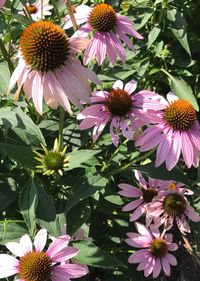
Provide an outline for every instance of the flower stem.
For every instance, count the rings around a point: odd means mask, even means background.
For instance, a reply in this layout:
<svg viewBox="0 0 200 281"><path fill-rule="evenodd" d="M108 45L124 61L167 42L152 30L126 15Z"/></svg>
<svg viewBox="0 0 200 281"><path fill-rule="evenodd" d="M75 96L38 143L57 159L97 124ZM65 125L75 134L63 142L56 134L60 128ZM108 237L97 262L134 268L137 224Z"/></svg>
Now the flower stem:
<svg viewBox="0 0 200 281"><path fill-rule="evenodd" d="M66 0L66 6L71 20L73 27L73 28L75 32L78 28L74 15L73 11L72 10L71 0Z"/></svg>
<svg viewBox="0 0 200 281"><path fill-rule="evenodd" d="M2 54L4 58L7 62L11 73L14 71L14 67L12 61L11 62L10 57L7 51L1 38L0 39L0 49Z"/></svg>
<svg viewBox="0 0 200 281"><path fill-rule="evenodd" d="M128 168L134 164L135 164L142 161L146 159L152 154L153 154L156 149L157 148L154 148L152 149L145 154L141 156L136 159L133 160L127 164L120 168L112 172L111 175L117 174L117 173L127 169Z"/></svg>
<svg viewBox="0 0 200 281"><path fill-rule="evenodd" d="M60 24L61 22L61 17L59 11L57 7L57 3L56 2L58 1L52 0L51 1L52 3L57 17L59 21Z"/></svg>
<svg viewBox="0 0 200 281"><path fill-rule="evenodd" d="M64 122L65 112L63 108L61 106L60 108L59 123L59 145L60 149L62 149L63 143L63 134Z"/></svg>
<svg viewBox="0 0 200 281"><path fill-rule="evenodd" d="M41 0L41 20L43 20L43 0Z"/></svg>

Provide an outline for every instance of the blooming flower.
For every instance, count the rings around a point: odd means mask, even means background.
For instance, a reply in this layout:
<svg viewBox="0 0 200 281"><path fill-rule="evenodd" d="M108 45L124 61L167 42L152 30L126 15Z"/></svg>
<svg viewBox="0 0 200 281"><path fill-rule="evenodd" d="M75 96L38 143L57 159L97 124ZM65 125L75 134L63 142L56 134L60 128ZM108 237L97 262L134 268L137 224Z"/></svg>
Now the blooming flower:
<svg viewBox="0 0 200 281"><path fill-rule="evenodd" d="M81 106L80 100L85 102L89 101L90 88L87 80L88 78L96 83L100 83L100 82L96 75L91 71L82 66L74 55L77 52L82 50L87 44L87 40L82 38L67 38L66 34L59 26L47 21L38 21L30 24L23 32L20 39L19 63L12 75L9 86L10 90L18 81L18 89L15 95L17 98L22 87L28 100L32 98L36 109L42 115L43 107L43 98L50 107L54 109L57 108L58 104L60 105L71 114L72 112L69 100L74 104L79 107Z"/></svg>
<svg viewBox="0 0 200 281"><path fill-rule="evenodd" d="M70 156L66 157L65 155L67 148L67 146L65 146L61 151L58 141L58 139L55 139L53 148L52 150L48 150L42 143L41 145L43 150L45 154L42 154L37 151L34 151L34 153L38 156L34 158L41 163L40 164L40 165L35 168L38 168L40 171L42 168L43 172L43 175L51 175L55 173L59 173L62 177L65 166L66 167L69 166L69 160Z"/></svg>
<svg viewBox="0 0 200 281"><path fill-rule="evenodd" d="M41 0L37 0L34 4L27 4L25 7L25 9L27 12L31 17L34 21L38 21L38 20L46 18L44 17L50 15L52 15L51 14L50 10L54 8L53 7L52 5L49 5L49 0L43 0L43 6L41 5L42 1ZM20 11L19 14L26 16L26 13L24 11Z"/></svg>
<svg viewBox="0 0 200 281"><path fill-rule="evenodd" d="M134 139L133 138L133 129L137 131L143 122L142 120L146 118L143 111L139 110L142 106L143 97L142 94L153 95L155 94L149 91L141 91L137 93L133 96L131 95L136 88L136 83L132 80L124 86L122 80L117 80L113 85L110 92L104 90L100 91L93 92L93 97L91 97L91 101L92 105L82 111L77 117L79 120L83 119L80 125L80 129L83 130L94 127L93 132L93 141L96 141L103 130L107 123L111 120L110 128L110 132L112 139L113 144L116 146L118 145L119 137L119 131L121 130L124 137L130 140ZM126 122L126 117L128 117L130 121L130 125Z"/></svg>
<svg viewBox="0 0 200 281"><path fill-rule="evenodd" d="M154 104L155 114L148 114L149 120L147 123L153 124L148 127L136 141L136 146L139 146L140 151L147 151L157 146L157 150L155 166L159 167L164 161L168 170L171 170L178 162L181 152L184 160L188 168L192 166L197 167L199 163L198 153L200 152L200 126L197 120L195 110L191 104L186 100L180 99L170 92L167 96L167 100L160 96L160 100L153 100ZM145 108L148 109L148 101L146 101ZM152 100L151 105L152 107Z"/></svg>
<svg viewBox="0 0 200 281"><path fill-rule="evenodd" d="M65 276L65 280L69 280L72 278L78 278L83 276L87 274L87 270L79 265L70 263L64 263L78 254L78 249L68 246L70 236L66 235L61 236L55 239L50 245L46 251L43 251L47 241L47 232L45 229L41 229L36 235L34 241L33 246L30 238L27 234L21 237L19 243L15 242L10 242L5 245L17 258L6 254L0 254L0 278L5 278L17 274L19 278L18 281L33 281L48 281L46 280L58 281L63 280L63 276Z"/></svg>
<svg viewBox="0 0 200 281"><path fill-rule="evenodd" d="M127 244L136 248L145 248L138 251L131 255L128 260L129 263L139 263L137 270L139 271L144 270L144 275L146 277L153 273L153 278L157 278L160 273L162 268L166 276L170 276L171 270L170 265L174 266L178 265L177 264L176 258L169 252L177 250L178 247L176 243L172 243L172 234L166 234L163 238L158 231L152 232L146 227L139 223L134 223L139 233L127 233L129 238L125 240Z"/></svg>
<svg viewBox="0 0 200 281"><path fill-rule="evenodd" d="M135 172L135 176L138 181L139 188L131 185L129 184L123 183L118 185L120 189L122 190L117 193L123 196L132 198L136 198L136 200L134 200L127 204L123 207L122 211L126 211L125 212L134 210L134 211L130 217L130 221L135 221L144 214L146 214L146 222L147 226L151 223L151 219L148 215L147 210L148 205L152 202L153 199L160 191L165 189L168 183L168 182L157 179L150 178L149 176L147 180L146 181L140 172L136 170Z"/></svg>
<svg viewBox="0 0 200 281"><path fill-rule="evenodd" d="M195 222L200 222L200 216L198 215L190 204L185 195L192 195L194 192L189 189L185 188L184 184L180 183L172 182L169 185L168 189L164 190L154 197L151 203L147 209L148 215L153 219L155 223L152 227L156 228L160 226L165 223L168 225L173 225L173 222L176 221L178 227L183 234L190 232L190 227L187 218Z"/></svg>
<svg viewBox="0 0 200 281"><path fill-rule="evenodd" d="M118 55L124 63L126 59L125 50L121 41L123 41L129 48L133 50L134 48L133 44L126 34L131 35L139 39L143 39L143 37L135 30L133 26L133 22L127 17L116 13L112 6L107 4L101 3L91 8L85 5L76 6L74 16L78 25L84 23L75 34L74 36L87 36L91 32L93 32L93 35L90 41L90 43L87 47L85 53L84 63L87 64L96 56L98 64L101 65L107 56L109 60L112 64L115 64ZM67 29L73 26L69 17L68 14L65 18L65 22L64 28Z"/></svg>

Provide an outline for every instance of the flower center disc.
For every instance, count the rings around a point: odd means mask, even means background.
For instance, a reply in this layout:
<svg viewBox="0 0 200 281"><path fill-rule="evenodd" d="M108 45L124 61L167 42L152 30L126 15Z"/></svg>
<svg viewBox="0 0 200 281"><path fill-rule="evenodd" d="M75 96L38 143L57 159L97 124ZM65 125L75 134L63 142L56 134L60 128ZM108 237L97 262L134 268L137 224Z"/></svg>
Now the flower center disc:
<svg viewBox="0 0 200 281"><path fill-rule="evenodd" d="M181 195L177 193L171 193L173 194L168 194L165 198L163 202L163 206L165 213L166 213L171 216L175 215L176 216L181 216L184 212L186 208L186 202L182 195Z"/></svg>
<svg viewBox="0 0 200 281"><path fill-rule="evenodd" d="M44 156L44 163L48 170L53 170L58 171L60 168L62 171L64 163L64 158L65 158L61 153L53 151L49 151L47 155Z"/></svg>
<svg viewBox="0 0 200 281"><path fill-rule="evenodd" d="M103 3L95 6L90 13L89 18L89 22L92 28L95 29L100 32L108 32L112 30L115 27L116 23L116 13L112 6Z"/></svg>
<svg viewBox="0 0 200 281"><path fill-rule="evenodd" d="M184 100L176 100L170 104L168 108L165 109L164 114L164 119L174 130L178 130L183 131L191 128L193 124L196 119L196 113L194 108L188 101Z"/></svg>
<svg viewBox="0 0 200 281"><path fill-rule="evenodd" d="M67 37L64 31L58 26L50 22L46 21L40 21L32 23L24 30L20 39L20 46L22 53L22 55L26 63L34 70L44 72L53 71L63 65L68 58L70 49Z"/></svg>
<svg viewBox="0 0 200 281"><path fill-rule="evenodd" d="M29 14L34 14L38 11L36 6L34 5L26 5L25 7Z"/></svg>
<svg viewBox="0 0 200 281"><path fill-rule="evenodd" d="M106 105L107 109L111 114L120 116L124 116L128 113L129 113L132 107L132 99L131 95L127 92L123 90L119 89L115 90L113 90L111 91L106 99Z"/></svg>
<svg viewBox="0 0 200 281"><path fill-rule="evenodd" d="M147 203L153 202L152 201L152 200L158 193L159 192L155 189L153 188L150 188L146 189L142 189L143 197L144 201Z"/></svg>
<svg viewBox="0 0 200 281"><path fill-rule="evenodd" d="M25 281L48 281L51 273L51 269L50 258L43 252L29 252L24 256L20 259L19 268L19 273L20 279L24 280Z"/></svg>
<svg viewBox="0 0 200 281"><path fill-rule="evenodd" d="M153 240L150 246L151 251L154 256L157 257L162 257L166 255L168 251L168 246L165 240L161 238L157 238Z"/></svg>

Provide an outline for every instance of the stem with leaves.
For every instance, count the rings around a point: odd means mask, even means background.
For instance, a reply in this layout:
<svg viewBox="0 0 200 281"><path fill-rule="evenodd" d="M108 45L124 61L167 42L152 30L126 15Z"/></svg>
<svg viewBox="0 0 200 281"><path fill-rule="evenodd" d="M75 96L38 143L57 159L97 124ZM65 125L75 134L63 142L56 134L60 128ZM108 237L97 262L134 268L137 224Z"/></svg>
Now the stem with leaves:
<svg viewBox="0 0 200 281"><path fill-rule="evenodd" d="M0 39L0 49L2 54L4 58L7 62L11 73L12 72L14 71L14 66L11 60L10 61L10 57L7 51L1 38Z"/></svg>
<svg viewBox="0 0 200 281"><path fill-rule="evenodd" d="M62 107L58 108L60 109L59 124L59 146L61 150L63 146L63 132L64 124L65 112L63 108Z"/></svg>

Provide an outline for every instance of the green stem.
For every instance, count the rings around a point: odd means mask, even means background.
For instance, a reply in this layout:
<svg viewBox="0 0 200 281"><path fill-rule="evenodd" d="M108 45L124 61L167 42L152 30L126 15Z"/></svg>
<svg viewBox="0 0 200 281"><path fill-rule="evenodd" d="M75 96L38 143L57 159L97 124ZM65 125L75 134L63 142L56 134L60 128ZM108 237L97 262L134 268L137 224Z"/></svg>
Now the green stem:
<svg viewBox="0 0 200 281"><path fill-rule="evenodd" d="M71 7L72 5L71 4L71 0L66 0L66 5L71 21L73 26L74 32L78 29L78 27L75 19L74 14Z"/></svg>
<svg viewBox="0 0 200 281"><path fill-rule="evenodd" d="M0 224L4 224L15 223L21 223L25 224L26 223L22 220L8 220L4 219L6 220L2 220L1 219Z"/></svg>
<svg viewBox="0 0 200 281"><path fill-rule="evenodd" d="M63 143L63 132L64 124L65 112L63 108L61 107L60 106L60 110L59 123L59 145L60 149L62 149Z"/></svg>
<svg viewBox="0 0 200 281"><path fill-rule="evenodd" d="M105 162L101 170L102 173L108 166L115 156L116 156L120 149L122 145L126 144L128 142L127 138L123 143L121 143L117 149L115 151L110 157L107 162Z"/></svg>
<svg viewBox="0 0 200 281"><path fill-rule="evenodd" d="M127 169L128 168L134 164L135 164L139 162L143 162L142 161L147 159L149 156L153 154L156 149L157 148L154 148L152 149L145 154L139 157L138 158L133 160L127 164L120 168L112 172L111 175L117 174L117 173Z"/></svg>
<svg viewBox="0 0 200 281"><path fill-rule="evenodd" d="M61 22L61 17L59 11L57 7L57 3L56 2L58 1L52 0L51 0L51 4L52 3L57 17L59 21L60 24Z"/></svg>
<svg viewBox="0 0 200 281"><path fill-rule="evenodd" d="M41 0L41 20L43 20L43 0Z"/></svg>
<svg viewBox="0 0 200 281"><path fill-rule="evenodd" d="M1 38L0 39L0 49L4 58L8 63L8 64L11 74L14 70L14 66L11 60L10 61L10 57L7 51Z"/></svg>

